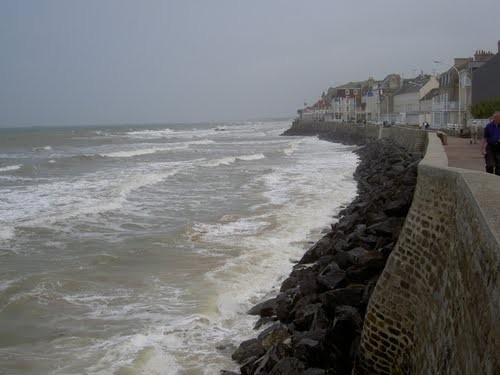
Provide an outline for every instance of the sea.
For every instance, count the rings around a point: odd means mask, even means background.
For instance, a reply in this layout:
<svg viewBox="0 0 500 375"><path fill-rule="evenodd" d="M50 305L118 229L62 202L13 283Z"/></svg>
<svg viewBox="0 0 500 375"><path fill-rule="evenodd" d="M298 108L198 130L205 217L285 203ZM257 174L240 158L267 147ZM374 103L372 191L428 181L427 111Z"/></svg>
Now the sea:
<svg viewBox="0 0 500 375"><path fill-rule="evenodd" d="M356 183L352 177L359 160L352 147L320 140L314 137L288 137L279 135L291 126L291 121L248 121L220 123L44 127L0 129L0 374L183 374L219 374L221 369L236 371L239 366L231 360L231 355L241 342L257 335L254 326L259 317L246 314L253 305L278 294L281 283L311 244L322 237L338 212L356 196Z"/></svg>

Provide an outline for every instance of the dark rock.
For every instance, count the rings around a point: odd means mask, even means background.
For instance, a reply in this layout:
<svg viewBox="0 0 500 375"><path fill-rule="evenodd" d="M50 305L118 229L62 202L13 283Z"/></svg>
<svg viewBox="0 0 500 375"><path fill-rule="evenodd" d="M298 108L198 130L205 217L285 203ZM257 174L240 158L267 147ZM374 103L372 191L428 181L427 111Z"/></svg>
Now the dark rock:
<svg viewBox="0 0 500 375"><path fill-rule="evenodd" d="M346 305L357 308L364 304L363 300L363 296L365 292L365 286L361 285L360 286L356 286L339 289L334 290L323 293L319 296L325 310L330 318L332 320L335 316L336 307Z"/></svg>
<svg viewBox="0 0 500 375"><path fill-rule="evenodd" d="M315 263L315 269L319 270L318 271L318 273L322 271L325 268L333 261L334 255L327 255L320 257Z"/></svg>
<svg viewBox="0 0 500 375"><path fill-rule="evenodd" d="M402 216L406 216L410 207L411 203L405 200L399 199L397 200L388 202L384 205L383 212L389 216L396 216L400 217Z"/></svg>
<svg viewBox="0 0 500 375"><path fill-rule="evenodd" d="M385 262L384 256L377 251L368 251L361 255L356 257L356 262L358 265L362 265L379 262Z"/></svg>
<svg viewBox="0 0 500 375"><path fill-rule="evenodd" d="M258 362L261 357L253 356L244 361L241 366L240 369L242 375L251 375L255 374L255 371L258 366Z"/></svg>
<svg viewBox="0 0 500 375"><path fill-rule="evenodd" d="M348 242L350 246L363 247L368 249L372 249L377 242L378 241L378 237L372 234L368 234L352 233L348 238Z"/></svg>
<svg viewBox="0 0 500 375"><path fill-rule="evenodd" d="M358 350L352 347L353 343L359 344L359 338L361 331L363 321L356 309L349 306L341 306L337 308L335 313L336 317L331 328L327 332L325 344L328 347L326 348L331 354L330 361L330 365L333 370L340 374L350 374L355 359L353 354Z"/></svg>
<svg viewBox="0 0 500 375"><path fill-rule="evenodd" d="M270 375L302 375L306 367L304 363L297 359L292 357L284 357L279 361L269 374Z"/></svg>
<svg viewBox="0 0 500 375"><path fill-rule="evenodd" d="M326 335L327 331L325 329L321 329L319 330L313 330L302 332L295 332L293 336L292 337L292 346L295 346L298 342L299 341L304 338L308 338L314 340L321 341L321 342L325 340Z"/></svg>
<svg viewBox="0 0 500 375"><path fill-rule="evenodd" d="M280 292L284 292L288 290L296 287L299 279L296 277L291 276L284 280L283 282L280 289Z"/></svg>
<svg viewBox="0 0 500 375"><path fill-rule="evenodd" d="M262 317L269 317L275 315L275 314L276 303L275 298L272 298L256 305L250 309L247 313L250 315L258 315Z"/></svg>
<svg viewBox="0 0 500 375"><path fill-rule="evenodd" d="M333 248L334 252L337 252L346 250L349 246L349 245L346 240L342 239L339 239L334 243Z"/></svg>
<svg viewBox="0 0 500 375"><path fill-rule="evenodd" d="M321 308L317 309L314 315L314 317L309 329L311 331L324 330L330 327L331 323L331 321L328 317L326 312L324 306L321 306Z"/></svg>
<svg viewBox="0 0 500 375"><path fill-rule="evenodd" d="M310 295L311 294L315 294L317 290L317 286L316 281L314 275L311 275L311 277L300 281L298 287L302 296Z"/></svg>
<svg viewBox="0 0 500 375"><path fill-rule="evenodd" d="M356 263L358 262L358 258L363 256L369 252L369 251L364 248L360 247L356 247L350 250L349 249L349 254L354 257L354 262Z"/></svg>
<svg viewBox="0 0 500 375"><path fill-rule="evenodd" d="M308 250L306 252L299 262L299 263L304 264L311 263L315 261L322 256L328 254L329 250L332 246L331 239L326 236L321 239L314 245Z"/></svg>
<svg viewBox="0 0 500 375"><path fill-rule="evenodd" d="M301 298L301 294L299 288L294 288L288 290L285 292L279 294L276 298L276 315L281 322L290 323L290 316L291 312L297 301Z"/></svg>
<svg viewBox="0 0 500 375"><path fill-rule="evenodd" d="M333 256L333 260L339 267L340 268L344 270L355 263L355 256L352 254L348 252L344 251L339 251Z"/></svg>
<svg viewBox="0 0 500 375"><path fill-rule="evenodd" d="M301 331L308 330L310 327L315 317L318 310L322 308L320 303L315 304L309 304L303 305L295 309L294 314L294 320L293 322L296 328L296 330Z"/></svg>
<svg viewBox="0 0 500 375"><path fill-rule="evenodd" d="M370 279L374 276L381 273L385 266L386 259L383 255L376 251L372 251L370 254L361 256L357 258L358 263L350 267L346 270L346 277L349 281L354 282L362 282Z"/></svg>
<svg viewBox="0 0 500 375"><path fill-rule="evenodd" d="M292 271L290 275L290 277L294 277L300 280L312 277L312 275L315 275L319 273L321 268L322 269L325 267L321 264L316 262L315 263L305 264L298 264L294 266Z"/></svg>
<svg viewBox="0 0 500 375"><path fill-rule="evenodd" d="M332 262L317 278L316 280L319 286L326 290L330 290L336 288L344 279L347 273L339 267L335 262Z"/></svg>
<svg viewBox="0 0 500 375"><path fill-rule="evenodd" d="M255 339L250 339L242 342L239 347L232 355L232 359L237 362L241 363L245 362L248 358L254 357L258 358L266 352L259 340Z"/></svg>
<svg viewBox="0 0 500 375"><path fill-rule="evenodd" d="M317 368L309 368L303 372L303 375L325 375L326 373L327 372L323 369Z"/></svg>
<svg viewBox="0 0 500 375"><path fill-rule="evenodd" d="M261 344L266 351L278 342L284 341L287 338L291 336L286 326L280 323L277 323L269 327L259 334L257 340L261 341Z"/></svg>
<svg viewBox="0 0 500 375"><path fill-rule="evenodd" d="M290 339L286 342L281 342L274 345L269 349L263 357L254 362L255 369L251 374L268 374L277 364L281 359L288 356L292 354L290 343Z"/></svg>
<svg viewBox="0 0 500 375"><path fill-rule="evenodd" d="M379 252L386 258L389 256L393 249L395 245L394 242L391 242L386 245L378 249Z"/></svg>
<svg viewBox="0 0 500 375"><path fill-rule="evenodd" d="M273 322L277 320L277 317L261 317L256 323L253 328L254 330L258 330L259 329L263 326L271 322Z"/></svg>
<svg viewBox="0 0 500 375"><path fill-rule="evenodd" d="M312 339L308 338L303 338L294 346L294 356L300 360L305 363L314 365L319 363L321 360L323 348L323 344L322 341Z"/></svg>
<svg viewBox="0 0 500 375"><path fill-rule="evenodd" d="M382 236L393 235L391 234L398 230L397 229L392 223L386 220L386 221L379 222L370 226L367 228L368 232L378 235L384 235Z"/></svg>
<svg viewBox="0 0 500 375"><path fill-rule="evenodd" d="M332 231L322 231L325 235L308 249L281 286L280 295L253 307L251 312L262 317L256 324L256 329L278 318L281 323L272 325L262 332L256 340L243 343L233 355L242 365L241 374L306 374L311 375L350 374L359 349L359 343L366 307L388 256L394 248L412 200L420 157L409 153L389 140L369 140L359 136L341 137L333 132L318 132L311 129L300 129L304 136L319 134L320 138L332 141L341 141L345 144L365 144L356 150L361 160L354 174L357 184L358 196L337 214L338 222L331 225ZM286 134L297 134L293 126Z"/></svg>
<svg viewBox="0 0 500 375"><path fill-rule="evenodd" d="M363 296L362 294L361 300L362 304L366 306L367 305L369 300L378 280L378 276L375 277L367 283L363 291Z"/></svg>
<svg viewBox="0 0 500 375"><path fill-rule="evenodd" d="M382 212L369 212L365 215L365 219L368 227L367 230L369 231L371 226L375 224L381 223L388 219L388 216L386 215Z"/></svg>
<svg viewBox="0 0 500 375"><path fill-rule="evenodd" d="M314 304L319 302L319 296L316 294L309 294L311 295L302 296L296 303L293 307L291 314L294 318L298 311L308 305Z"/></svg>
<svg viewBox="0 0 500 375"><path fill-rule="evenodd" d="M353 213L342 217L337 224L337 229L342 230L346 230L354 228L355 225L360 221L360 217L358 213Z"/></svg>

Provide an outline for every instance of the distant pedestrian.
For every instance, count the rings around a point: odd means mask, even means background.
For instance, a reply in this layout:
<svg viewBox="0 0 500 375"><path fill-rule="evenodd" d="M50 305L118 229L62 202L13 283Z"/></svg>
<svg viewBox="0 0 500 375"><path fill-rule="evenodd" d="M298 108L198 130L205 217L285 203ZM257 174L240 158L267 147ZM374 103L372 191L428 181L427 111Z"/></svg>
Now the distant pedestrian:
<svg viewBox="0 0 500 375"><path fill-rule="evenodd" d="M493 116L493 120L485 126L484 131L483 137L481 143L481 148L482 152L485 157L486 168L486 172L491 173L495 173L496 175L500 175L500 111L496 111Z"/></svg>
<svg viewBox="0 0 500 375"><path fill-rule="evenodd" d="M477 144L478 126L477 122L478 121L474 120L471 125L470 128L470 134L471 138L470 140L470 144Z"/></svg>

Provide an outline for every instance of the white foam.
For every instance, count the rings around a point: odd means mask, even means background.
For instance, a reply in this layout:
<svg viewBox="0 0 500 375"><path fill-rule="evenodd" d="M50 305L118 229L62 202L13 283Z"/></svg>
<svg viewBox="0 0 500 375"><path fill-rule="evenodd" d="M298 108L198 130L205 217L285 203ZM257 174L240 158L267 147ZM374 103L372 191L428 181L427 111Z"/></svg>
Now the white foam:
<svg viewBox="0 0 500 375"><path fill-rule="evenodd" d="M157 163L148 164L146 170L141 167L114 174L107 172L98 173L68 180L56 180L29 186L22 190L6 190L0 191L3 210L0 211L0 221L10 222L16 227L45 227L58 223L62 225L75 225L67 219L78 217L80 218L91 217L106 212L121 209L126 203L130 193L143 187L159 183L192 165L192 163L176 162L178 163ZM11 230L6 235L12 235Z"/></svg>
<svg viewBox="0 0 500 375"><path fill-rule="evenodd" d="M87 368L85 372L102 375L113 373L164 375L173 375L178 373L181 368L172 355L165 351L159 343L161 340L161 331L148 334L139 334L123 336L117 336L106 342L98 342L94 344L93 351L104 354L96 363ZM60 374L66 373L65 370Z"/></svg>
<svg viewBox="0 0 500 375"><path fill-rule="evenodd" d="M209 161L205 163L205 165L211 167L215 167L221 165L228 165L233 163L236 161L236 157L227 157L219 159Z"/></svg>
<svg viewBox="0 0 500 375"><path fill-rule="evenodd" d="M35 147L31 150L34 151L43 151L52 150L52 147L48 145L46 146L39 147Z"/></svg>
<svg viewBox="0 0 500 375"><path fill-rule="evenodd" d="M0 293L2 293L8 289L12 285L20 281L22 279L20 278L16 278L16 279L0 282Z"/></svg>
<svg viewBox="0 0 500 375"><path fill-rule="evenodd" d="M21 165L10 165L12 166L8 166L0 168L0 172L4 172L16 170L20 169L23 166Z"/></svg>
<svg viewBox="0 0 500 375"><path fill-rule="evenodd" d="M290 155L294 153L298 148L301 143L302 143L302 139L297 139L299 140L294 140L288 143L288 147L282 150L285 155Z"/></svg>
<svg viewBox="0 0 500 375"><path fill-rule="evenodd" d="M206 145L216 143L212 140L204 139L203 140L169 143L161 145L154 145L150 147L131 150L125 150L107 153L102 153L98 155L104 157L119 158L125 158L143 155L151 154L179 149L185 149L191 146L196 145Z"/></svg>
<svg viewBox="0 0 500 375"><path fill-rule="evenodd" d="M205 240L213 240L217 238L226 238L230 236L255 235L270 225L264 216L255 216L257 217L245 218L236 218L233 220L227 220L227 217L223 217L219 223L211 224L195 223L193 227L193 236L196 238L202 238Z"/></svg>
<svg viewBox="0 0 500 375"><path fill-rule="evenodd" d="M256 153L258 154L254 154L235 156L231 156L213 160L209 161L205 163L205 166L214 167L216 167L222 165L228 165L233 163L237 161L237 160L244 161L250 161L264 159L265 155L261 153Z"/></svg>
<svg viewBox="0 0 500 375"><path fill-rule="evenodd" d="M237 160L248 161L264 159L265 157L265 155L261 153L256 154L246 155L239 156L236 158Z"/></svg>
<svg viewBox="0 0 500 375"><path fill-rule="evenodd" d="M189 141L185 143L188 145L205 145L217 143L213 140L207 139L201 139L203 140L195 141Z"/></svg>
<svg viewBox="0 0 500 375"><path fill-rule="evenodd" d="M289 126L290 122L268 123L249 123L241 123L221 124L209 129L203 128L193 128L185 129L179 128L174 130L170 129L152 129L131 131L125 134L129 137L142 139L169 138L223 138L236 135L241 136L263 137L269 134L276 135L280 134ZM282 126L278 130L277 126Z"/></svg>
<svg viewBox="0 0 500 375"><path fill-rule="evenodd" d="M126 135L131 138L142 139L162 139L160 138L169 139L182 139L203 138L212 137L218 135L211 129L193 129L181 130L163 129L158 130L148 130L128 132ZM219 133L225 133L224 131Z"/></svg>
<svg viewBox="0 0 500 375"><path fill-rule="evenodd" d="M356 185L351 176L357 164L357 156L350 154L341 153L337 155L316 140L307 141L299 147L297 163L289 168L273 170L260 180L267 186L270 204L278 205L271 211L272 215L265 220L273 224L262 228L257 236L250 231L230 232L233 227L220 224L200 226L206 232L201 235L203 239L229 246L236 244L243 249L237 257L229 258L225 264L211 272L208 276L217 286L217 307L222 319L230 319L244 313L251 305L260 301L273 285L279 287L280 282L290 271L293 264L283 259L298 259L303 255L305 240L317 240L320 236L320 230L333 221L331 216L342 205L352 200L356 193ZM305 155L313 144L316 151L309 158ZM331 154L322 154L322 147ZM239 219L239 223L249 219ZM238 234L236 242L234 235Z"/></svg>
<svg viewBox="0 0 500 375"><path fill-rule="evenodd" d="M130 151L120 151L109 153L103 154L99 154L99 156L115 158L124 158L142 155L151 154L161 151L167 150L172 148L158 147L154 147L152 148L145 149L141 149Z"/></svg>
<svg viewBox="0 0 500 375"><path fill-rule="evenodd" d="M135 131L127 132L126 134L131 137L138 138L161 138L172 135L174 131L168 128L164 129L158 130L147 130Z"/></svg>
<svg viewBox="0 0 500 375"><path fill-rule="evenodd" d="M10 227L0 221L0 240L7 240L12 239L15 235L15 229L12 227Z"/></svg>

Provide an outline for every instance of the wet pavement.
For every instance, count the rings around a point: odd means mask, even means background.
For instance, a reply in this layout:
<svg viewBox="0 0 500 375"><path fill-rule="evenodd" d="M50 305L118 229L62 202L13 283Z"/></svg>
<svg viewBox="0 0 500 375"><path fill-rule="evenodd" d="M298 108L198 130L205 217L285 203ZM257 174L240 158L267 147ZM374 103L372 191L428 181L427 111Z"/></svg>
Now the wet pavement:
<svg viewBox="0 0 500 375"><path fill-rule="evenodd" d="M477 144L470 144L470 138L462 138L455 136L451 136L447 135L447 145L443 145L448 158L448 166L475 170L485 172L485 164L484 157L481 152L480 139L478 139Z"/></svg>

